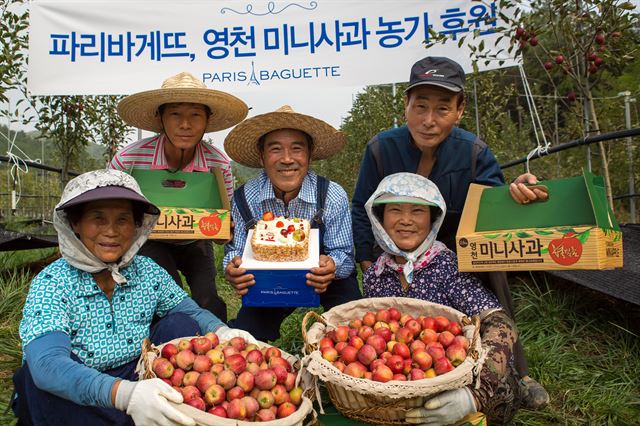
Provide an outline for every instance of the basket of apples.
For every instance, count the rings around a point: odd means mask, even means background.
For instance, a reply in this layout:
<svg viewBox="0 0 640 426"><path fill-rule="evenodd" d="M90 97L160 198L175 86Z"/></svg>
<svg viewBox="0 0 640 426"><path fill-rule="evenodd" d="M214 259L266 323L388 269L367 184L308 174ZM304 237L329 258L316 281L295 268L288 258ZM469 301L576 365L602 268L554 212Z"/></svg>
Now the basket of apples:
<svg viewBox="0 0 640 426"><path fill-rule="evenodd" d="M303 360L309 372L324 381L333 405L344 415L356 420L374 424L405 424L405 415L408 410L422 406L431 397L446 390L459 388L472 383L482 350L479 335L479 318L470 318L450 307L411 298L369 298L351 302L335 307L322 315L310 311L302 321L302 330L307 356ZM316 322L308 329L310 318L315 318Z"/></svg>
<svg viewBox="0 0 640 426"><path fill-rule="evenodd" d="M298 358L272 346L262 343L257 344L249 343L242 337L235 337L222 344L215 333L211 332L203 336L186 337L175 339L159 346L152 345L147 339L144 344L139 364L140 380L159 377L183 394L183 403L175 405L179 410L193 418L198 425L242 425L257 421L279 426L304 425L308 415L314 418L311 399L304 395L307 382L296 369L299 365Z"/></svg>

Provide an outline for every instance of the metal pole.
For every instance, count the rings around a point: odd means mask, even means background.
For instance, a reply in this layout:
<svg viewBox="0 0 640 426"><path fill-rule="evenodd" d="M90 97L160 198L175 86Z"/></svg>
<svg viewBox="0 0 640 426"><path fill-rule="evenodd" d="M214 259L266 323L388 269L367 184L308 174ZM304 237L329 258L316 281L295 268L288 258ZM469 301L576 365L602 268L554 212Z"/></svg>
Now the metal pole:
<svg viewBox="0 0 640 426"><path fill-rule="evenodd" d="M474 102L475 115L476 127L476 134L479 138L480 136L480 121L479 116L478 105L477 86L476 77L475 75L473 80Z"/></svg>
<svg viewBox="0 0 640 426"><path fill-rule="evenodd" d="M629 175L628 182L630 198L630 223L636 223L636 210L634 193L635 195L635 188L633 160L632 137L627 137L627 150L629 166ZM631 129L631 124L630 103L636 99L631 100L631 91L626 91L619 94L624 96L625 108L625 124L627 129Z"/></svg>
<svg viewBox="0 0 640 426"><path fill-rule="evenodd" d="M392 105L395 105L396 95L396 82L392 83ZM393 120L394 124L394 128L398 128L397 117L394 113L394 118Z"/></svg>

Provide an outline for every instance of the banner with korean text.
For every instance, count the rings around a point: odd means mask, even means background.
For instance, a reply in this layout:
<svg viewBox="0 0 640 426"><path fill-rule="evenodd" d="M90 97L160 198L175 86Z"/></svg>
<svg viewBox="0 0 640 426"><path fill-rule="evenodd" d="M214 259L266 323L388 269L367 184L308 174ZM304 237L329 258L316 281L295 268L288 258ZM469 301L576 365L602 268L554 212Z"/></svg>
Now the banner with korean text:
<svg viewBox="0 0 640 426"><path fill-rule="evenodd" d="M447 56L457 61L468 71L472 69L470 51L466 43L484 43L495 51L508 48L509 39L505 36L497 47L493 47L498 36L494 30L501 25L500 14L511 11L498 11L496 1L447 0L341 1L327 0L309 1L121 0L35 0L30 3L30 20L28 87L32 95L58 95L125 94L156 87L167 77L185 70L199 77L210 87L235 93L253 90L302 90L309 88L379 84L407 81L411 63L425 56ZM457 40L425 50L425 41L430 39L430 30L457 38L467 34L465 44L459 47ZM478 64L481 70L516 65L515 58L504 57L505 63Z"/></svg>

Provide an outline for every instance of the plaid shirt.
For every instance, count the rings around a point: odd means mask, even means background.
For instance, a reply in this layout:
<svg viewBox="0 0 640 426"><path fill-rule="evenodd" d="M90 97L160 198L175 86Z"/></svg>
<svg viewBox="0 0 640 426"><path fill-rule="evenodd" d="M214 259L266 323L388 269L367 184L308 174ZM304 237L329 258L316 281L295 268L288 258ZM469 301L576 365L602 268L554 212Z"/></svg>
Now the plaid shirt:
<svg viewBox="0 0 640 426"><path fill-rule="evenodd" d="M324 252L334 260L336 267L335 275L337 279L345 278L351 274L354 269L353 242L348 196L342 187L334 182L330 182L325 203L323 220L325 224L325 233L323 242ZM244 189L247 202L254 218L261 218L263 213L267 211L273 212L275 216L297 217L309 220L313 218L316 212L317 176L314 172L309 171L302 182L302 186L298 195L285 206L284 202L275 196L271 182L263 170L258 177L246 183ZM235 256L242 256L247 236L244 231L245 223L236 205L232 203L232 215L235 225L234 240L225 246L225 256L223 262L223 268Z"/></svg>
<svg viewBox="0 0 640 426"><path fill-rule="evenodd" d="M169 168L164 151L164 144L168 141L165 134L160 134L149 138L142 139L127 146L117 152L109 165L110 168L129 172L134 168L143 169L161 170ZM231 199L233 192L233 181L230 161L224 153L208 143L204 141L200 141L196 146L196 150L193 159L180 171L189 172L199 171L206 172L212 167L217 167L221 169L229 199Z"/></svg>

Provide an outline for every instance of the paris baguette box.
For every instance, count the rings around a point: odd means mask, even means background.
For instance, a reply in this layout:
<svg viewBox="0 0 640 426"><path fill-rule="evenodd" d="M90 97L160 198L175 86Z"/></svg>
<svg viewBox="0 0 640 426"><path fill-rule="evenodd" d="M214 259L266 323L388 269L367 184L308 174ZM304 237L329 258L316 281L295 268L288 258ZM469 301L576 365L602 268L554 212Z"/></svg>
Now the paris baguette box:
<svg viewBox="0 0 640 426"><path fill-rule="evenodd" d="M469 189L456 238L459 271L464 272L483 271L533 270L588 269L606 269L621 268L623 264L622 234L613 213L607 203L603 178L584 170L582 176L540 182L548 189L549 199L524 205L518 204L511 198L508 186L494 187L472 184Z"/></svg>
<svg viewBox="0 0 640 426"><path fill-rule="evenodd" d="M320 303L319 294L315 292L313 287L306 284L306 275L310 269L319 265L320 248L319 243L320 238L318 229L311 229L309 236L309 257L303 261L291 261L281 262L256 260L254 256L251 244L254 230L250 229L248 233L243 253L241 266L254 276L255 284L248 288L248 293L242 296L242 305L252 307L318 307Z"/></svg>
<svg viewBox="0 0 640 426"><path fill-rule="evenodd" d="M231 220L230 205L221 170L217 168L211 168L209 173L203 172L170 172L166 170L148 170L134 169L128 172L137 180L144 195L161 210L159 219L150 236L151 240L161 240L165 239L176 240L220 239L225 240L230 238L230 224Z"/></svg>

